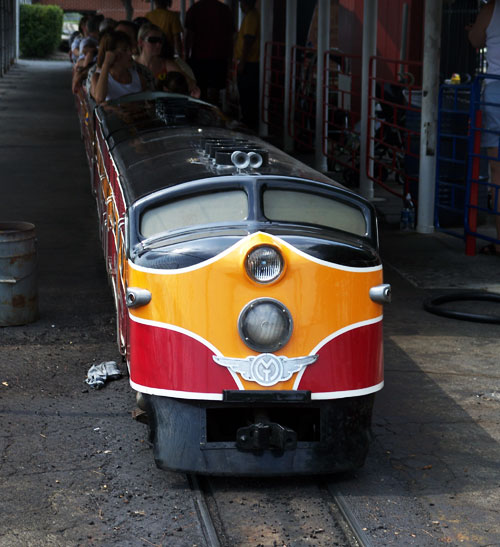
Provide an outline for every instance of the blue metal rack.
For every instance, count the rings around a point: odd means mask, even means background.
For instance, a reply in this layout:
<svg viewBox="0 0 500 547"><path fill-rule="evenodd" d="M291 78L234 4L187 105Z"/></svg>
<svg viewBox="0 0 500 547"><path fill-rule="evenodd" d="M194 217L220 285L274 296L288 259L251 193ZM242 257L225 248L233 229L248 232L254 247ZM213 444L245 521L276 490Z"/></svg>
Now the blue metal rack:
<svg viewBox="0 0 500 547"><path fill-rule="evenodd" d="M437 152L436 173L435 216L436 229L466 240L468 254L475 254L475 238L479 238L493 242L497 241L491 231L491 215L500 215L500 213L490 208L492 202L500 205L500 186L490 183L488 175L488 159L500 160L500 154L490 159L480 144L482 134L486 131L481 124L481 111L485 104L482 99L481 90L485 79L500 79L500 77L487 74L480 74L470 84L462 85L444 84L440 87L438 110ZM494 199L489 199L490 194Z"/></svg>

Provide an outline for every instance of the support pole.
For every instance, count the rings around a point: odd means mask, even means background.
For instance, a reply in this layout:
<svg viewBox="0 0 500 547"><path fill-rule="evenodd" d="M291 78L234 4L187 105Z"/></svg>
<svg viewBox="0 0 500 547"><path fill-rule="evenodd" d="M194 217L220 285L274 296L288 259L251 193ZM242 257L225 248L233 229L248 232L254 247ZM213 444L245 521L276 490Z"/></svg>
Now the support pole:
<svg viewBox="0 0 500 547"><path fill-rule="evenodd" d="M180 19L183 29L185 25L186 9L186 0L181 0L180 3Z"/></svg>
<svg viewBox="0 0 500 547"><path fill-rule="evenodd" d="M471 175L470 178L471 184L470 191L469 202L466 206L468 221L468 230L466 230L465 243L466 241L466 256L475 256L476 252L476 237L470 233L477 232L478 195L479 193L478 182L480 175L480 165L482 114L482 110L477 110L475 114L475 122L471 128L473 132L473 149L472 164L470 168Z"/></svg>
<svg viewBox="0 0 500 547"><path fill-rule="evenodd" d="M15 5L15 27L16 25L15 34L15 60L17 63L20 53L19 43L20 39L19 37L20 35L19 31L20 27L20 2L16 0Z"/></svg>
<svg viewBox="0 0 500 547"><path fill-rule="evenodd" d="M376 56L377 50L378 0L364 0L363 15L362 71L361 80L361 117L360 152L359 164L360 164L360 194L371 201L374 197L373 182L371 178L373 175L373 160L368 161L368 156L373 157L373 141L375 126L374 122L370 124L370 134L368 134L368 118L370 94L373 98L375 94L375 83L370 84L369 75L370 57ZM370 110L375 113L375 107Z"/></svg>
<svg viewBox="0 0 500 547"><path fill-rule="evenodd" d="M239 3L239 2L237 3L238 7L237 6L238 14L238 29L240 28L244 17L244 14Z"/></svg>
<svg viewBox="0 0 500 547"><path fill-rule="evenodd" d="M441 36L442 1L426 0L425 5L423 72L422 97L420 151L417 232L422 233L432 233L434 229L434 212L437 144L437 125L439 82L439 71Z"/></svg>
<svg viewBox="0 0 500 547"><path fill-rule="evenodd" d="M326 83L324 77L324 66L325 52L329 51L330 43L330 0L318 0L318 27L317 50L316 89L316 113L315 136L315 167L320 171L327 171L327 159L323 150L323 138L325 125L327 124L327 114L325 104L324 90Z"/></svg>
<svg viewBox="0 0 500 547"><path fill-rule="evenodd" d="M265 72L266 58L266 49L265 44L272 41L273 25L273 18L274 0L267 0L261 3L261 10L260 17L261 22L260 43L259 84L259 135L264 136L268 136L269 132L268 124L263 121L262 112L268 112L269 100L269 80L266 76ZM267 59L268 63L270 67L271 60Z"/></svg>
<svg viewBox="0 0 500 547"><path fill-rule="evenodd" d="M294 145L293 139L290 134L290 107L293 103L294 75L292 64L292 47L296 44L297 30L297 26L296 22L297 16L297 0L287 0L286 5L286 35L285 54L284 109L284 148L286 152L292 152Z"/></svg>
<svg viewBox="0 0 500 547"><path fill-rule="evenodd" d="M402 62L399 66L398 74L401 80L404 78L405 67L404 62L406 60L407 46L408 24L408 14L409 12L407 3L404 3L402 9L401 39L400 49L400 53L399 58Z"/></svg>

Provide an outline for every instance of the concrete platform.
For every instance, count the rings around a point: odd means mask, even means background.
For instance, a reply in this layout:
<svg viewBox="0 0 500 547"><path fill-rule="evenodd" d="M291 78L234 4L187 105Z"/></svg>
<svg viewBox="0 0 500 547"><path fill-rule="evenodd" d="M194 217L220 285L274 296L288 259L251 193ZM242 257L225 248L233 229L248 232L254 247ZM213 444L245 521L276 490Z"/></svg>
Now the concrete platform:
<svg viewBox="0 0 500 547"><path fill-rule="evenodd" d="M0 82L0 220L25 220L36 224L39 250L40 320L27 326L0 328L0 546L53 545L205 545L186 480L180 475L155 469L145 427L130 418L135 396L125 380L109 383L102 391L89 391L83 382L90 364L118 358L114 337L114 310L99 245L94 204L70 86L70 65L64 61L43 62L21 61ZM338 477L337 483L375 545L500 545L500 412L499 325L447 319L424 311L423 300L452 292L476 289L500 292L500 259L486 256L466 257L462 240L440 233L425 235L398 231L399 203L377 192L381 231L381 248L386 280L393 285L393 303L385 309L385 388L377 397L373 428L374 440L367 464L355 477ZM478 313L500 314L499 304L463 304Z"/></svg>

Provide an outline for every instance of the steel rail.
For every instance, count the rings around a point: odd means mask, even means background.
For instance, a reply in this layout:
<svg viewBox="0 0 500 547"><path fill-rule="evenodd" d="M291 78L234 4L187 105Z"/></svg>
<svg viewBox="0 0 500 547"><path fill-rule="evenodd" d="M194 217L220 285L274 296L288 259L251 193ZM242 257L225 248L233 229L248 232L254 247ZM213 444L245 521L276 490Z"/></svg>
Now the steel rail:
<svg viewBox="0 0 500 547"><path fill-rule="evenodd" d="M188 474L188 480L195 497L195 505L203 533L209 547L223 547L220 541L211 516L210 511L206 503L204 494L197 477L195 474Z"/></svg>
<svg viewBox="0 0 500 547"><path fill-rule="evenodd" d="M328 483L327 487L329 492L346 522L349 528L360 547L372 547L372 543L365 533L359 521L350 508L347 502L341 492L335 485Z"/></svg>

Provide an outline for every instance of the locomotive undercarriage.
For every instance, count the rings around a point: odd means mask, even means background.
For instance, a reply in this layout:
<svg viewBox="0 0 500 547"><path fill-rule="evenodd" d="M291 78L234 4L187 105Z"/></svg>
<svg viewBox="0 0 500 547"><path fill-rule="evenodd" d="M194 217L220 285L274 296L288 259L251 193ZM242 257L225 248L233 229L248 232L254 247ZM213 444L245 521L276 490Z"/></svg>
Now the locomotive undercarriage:
<svg viewBox="0 0 500 547"><path fill-rule="evenodd" d="M326 474L353 470L362 466L367 454L371 433L370 426L374 395L323 401L287 402L287 397L308 399L309 392L256 392L266 394L261 400L250 392L244 392L253 402L228 402L233 398L226 393L224 402L195 401L148 395L144 396L157 466L163 469L217 475L270 476L294 474Z"/></svg>

